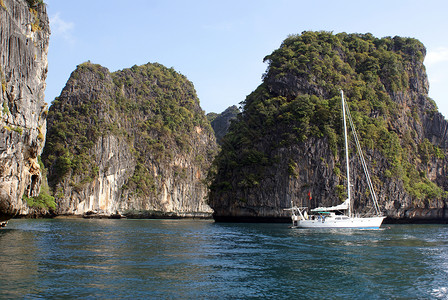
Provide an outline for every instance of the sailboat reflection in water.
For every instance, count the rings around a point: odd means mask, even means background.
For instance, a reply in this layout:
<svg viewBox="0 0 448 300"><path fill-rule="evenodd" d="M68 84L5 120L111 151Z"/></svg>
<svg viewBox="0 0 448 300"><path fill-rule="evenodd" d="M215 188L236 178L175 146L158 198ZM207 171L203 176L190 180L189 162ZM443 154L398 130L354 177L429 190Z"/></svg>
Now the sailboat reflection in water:
<svg viewBox="0 0 448 300"><path fill-rule="evenodd" d="M292 228L357 228L378 229L381 225L385 217L381 213L379 207L377 198L375 193L357 135L346 101L345 101L343 92L341 89L341 96L344 130L347 185L347 199L342 203L338 205L330 207L319 207L311 209L312 215L307 214L308 207L301 207L293 206L286 210L291 210ZM355 142L358 154L360 158L373 202L374 213L369 216L357 216L352 212L350 180L350 171L348 151L347 118L348 118Z"/></svg>

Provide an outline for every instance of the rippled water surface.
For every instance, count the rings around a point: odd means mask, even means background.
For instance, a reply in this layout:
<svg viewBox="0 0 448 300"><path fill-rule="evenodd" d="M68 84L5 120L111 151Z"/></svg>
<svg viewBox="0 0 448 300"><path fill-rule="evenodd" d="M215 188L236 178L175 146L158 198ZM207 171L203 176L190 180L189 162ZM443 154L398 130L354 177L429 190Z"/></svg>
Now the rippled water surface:
<svg viewBox="0 0 448 300"><path fill-rule="evenodd" d="M298 229L289 229L287 224L231 224L189 220L101 220L55 219L51 220L12 220L6 229L0 229L0 298L50 299L63 298L93 299L98 298L195 299L235 299L258 298L279 299L302 298L323 299L359 298L372 299L448 299L448 225L397 225L378 230L337 230L333 231Z"/></svg>

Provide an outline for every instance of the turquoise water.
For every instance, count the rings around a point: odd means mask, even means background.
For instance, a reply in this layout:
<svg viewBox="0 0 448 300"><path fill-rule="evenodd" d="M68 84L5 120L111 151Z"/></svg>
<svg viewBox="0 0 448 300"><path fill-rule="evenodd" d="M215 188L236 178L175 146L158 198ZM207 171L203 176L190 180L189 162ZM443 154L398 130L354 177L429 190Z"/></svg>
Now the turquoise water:
<svg viewBox="0 0 448 300"><path fill-rule="evenodd" d="M56 219L52 220L12 220L6 229L0 230L0 298L23 299L55 298L102 299L270 299L310 298L315 299L448 299L448 225L392 225L380 230L338 230L332 231L300 229L289 229L287 224L232 224L187 220L102 220Z"/></svg>

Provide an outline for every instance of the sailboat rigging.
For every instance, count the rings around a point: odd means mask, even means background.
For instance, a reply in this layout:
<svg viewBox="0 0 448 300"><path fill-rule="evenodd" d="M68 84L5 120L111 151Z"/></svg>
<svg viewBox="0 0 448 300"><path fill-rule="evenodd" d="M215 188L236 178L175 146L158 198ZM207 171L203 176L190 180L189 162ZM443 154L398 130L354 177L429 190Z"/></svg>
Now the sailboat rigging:
<svg viewBox="0 0 448 300"><path fill-rule="evenodd" d="M291 214L293 228L367 228L376 229L380 227L385 217L381 213L378 203L378 200L371 180L360 144L348 106L345 100L343 91L341 89L341 96L344 132L344 140L346 164L347 192L347 199L342 203L338 205L330 207L319 207L311 209L312 215L307 214L308 207L298 207L293 205L291 200ZM355 143L366 178L370 193L372 197L374 212L373 216L367 216L361 217L357 216L353 213L351 192L350 170L348 144L347 119L348 119ZM342 213L344 214L336 214L336 212Z"/></svg>

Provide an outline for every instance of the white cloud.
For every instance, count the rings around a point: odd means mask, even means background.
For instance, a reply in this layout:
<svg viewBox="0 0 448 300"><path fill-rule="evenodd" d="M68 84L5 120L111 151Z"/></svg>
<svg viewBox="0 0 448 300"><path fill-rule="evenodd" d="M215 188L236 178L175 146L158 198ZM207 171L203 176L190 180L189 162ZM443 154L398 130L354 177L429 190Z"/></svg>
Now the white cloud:
<svg viewBox="0 0 448 300"><path fill-rule="evenodd" d="M63 20L60 16L60 13L57 13L51 17L50 18L50 25L52 36L57 36L61 37L65 40L71 44L72 44L76 41L75 40L72 34L75 26L73 22L67 22Z"/></svg>
<svg viewBox="0 0 448 300"><path fill-rule="evenodd" d="M444 62L448 62L448 47L440 47L433 50L429 50L426 56L425 61L425 65L431 65L440 63Z"/></svg>

